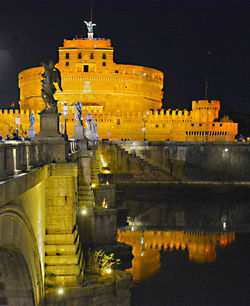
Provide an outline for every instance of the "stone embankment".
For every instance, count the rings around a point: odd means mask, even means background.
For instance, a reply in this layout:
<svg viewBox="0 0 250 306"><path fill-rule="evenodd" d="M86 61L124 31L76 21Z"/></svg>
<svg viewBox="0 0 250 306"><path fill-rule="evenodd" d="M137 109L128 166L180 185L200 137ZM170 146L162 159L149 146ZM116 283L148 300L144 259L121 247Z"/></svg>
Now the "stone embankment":
<svg viewBox="0 0 250 306"><path fill-rule="evenodd" d="M101 150L108 162L108 166L113 174L113 182L149 181L153 182L166 181L204 182L208 181L225 182L250 182L250 169L248 166L250 163L250 143L202 142L144 142L140 141L130 142L119 142L102 144Z"/></svg>
<svg viewBox="0 0 250 306"><path fill-rule="evenodd" d="M103 276L91 275L86 278L83 287L77 287L65 288L62 294L57 294L54 289L51 289L50 293L47 294L46 305L51 306L59 305L62 306L75 306L79 305L98 306L111 306L109 305L130 306L130 300L131 296L129 288L132 282L132 275L129 273L117 270L109 276Z"/></svg>

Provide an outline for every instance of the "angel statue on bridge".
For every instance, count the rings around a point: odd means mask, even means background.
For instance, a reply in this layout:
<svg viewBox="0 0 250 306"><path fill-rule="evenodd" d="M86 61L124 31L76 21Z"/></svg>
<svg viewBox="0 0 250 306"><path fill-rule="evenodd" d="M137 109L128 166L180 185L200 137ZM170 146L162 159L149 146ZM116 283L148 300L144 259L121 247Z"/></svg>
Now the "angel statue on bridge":
<svg viewBox="0 0 250 306"><path fill-rule="evenodd" d="M43 63L41 64L44 68L44 72L42 75L43 79L42 82L41 80L42 84L41 96L45 104L45 107L42 113L58 113L57 103L57 99L56 101L53 96L57 90L53 83L56 83L58 84L60 90L63 91L62 87L61 86L61 75L59 69L55 68L53 63L51 60L48 65Z"/></svg>
<svg viewBox="0 0 250 306"><path fill-rule="evenodd" d="M75 119L78 125L79 125L83 126L82 115L82 106L81 102L77 101L76 102L74 105L75 109Z"/></svg>

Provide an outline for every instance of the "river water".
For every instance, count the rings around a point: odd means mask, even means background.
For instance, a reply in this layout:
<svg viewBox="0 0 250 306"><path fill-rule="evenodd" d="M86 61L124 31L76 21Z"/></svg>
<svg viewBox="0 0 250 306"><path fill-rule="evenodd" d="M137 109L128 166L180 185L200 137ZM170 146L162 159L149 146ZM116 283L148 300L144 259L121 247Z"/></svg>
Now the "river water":
<svg viewBox="0 0 250 306"><path fill-rule="evenodd" d="M206 194L206 200L202 190L197 191L195 197L193 192L187 197L187 192L184 199L180 196L177 201L174 194L178 188L171 192L164 192L164 188L157 190L161 195L159 201L155 200L151 206L152 194L158 194L146 186L137 193L129 191L126 196L123 195L120 208L125 209L127 213L127 226L119 229L117 233L117 240L132 245L134 257L131 268L126 270L132 273L134 281L132 288L132 305L239 305L249 305L250 299L249 291L250 285L250 258L249 189L234 189L233 194L227 189L217 189L217 195L214 197L214 190L211 189L213 196ZM202 196L197 196L197 192Z"/></svg>

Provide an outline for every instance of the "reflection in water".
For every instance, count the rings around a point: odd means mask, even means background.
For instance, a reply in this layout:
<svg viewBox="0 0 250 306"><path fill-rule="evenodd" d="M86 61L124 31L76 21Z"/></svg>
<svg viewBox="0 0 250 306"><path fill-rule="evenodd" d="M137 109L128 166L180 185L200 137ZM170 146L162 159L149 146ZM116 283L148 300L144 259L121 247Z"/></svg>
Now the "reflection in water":
<svg viewBox="0 0 250 306"><path fill-rule="evenodd" d="M218 245L221 247L225 246L235 240L235 233L195 233L180 231L125 231L117 230L117 241L132 245L134 258L132 264L132 269L126 270L132 273L134 281L139 281L148 277L156 273L160 268L160 249L169 249L170 251L175 249L182 250L187 250L190 260L198 263L213 262L216 260L216 246Z"/></svg>

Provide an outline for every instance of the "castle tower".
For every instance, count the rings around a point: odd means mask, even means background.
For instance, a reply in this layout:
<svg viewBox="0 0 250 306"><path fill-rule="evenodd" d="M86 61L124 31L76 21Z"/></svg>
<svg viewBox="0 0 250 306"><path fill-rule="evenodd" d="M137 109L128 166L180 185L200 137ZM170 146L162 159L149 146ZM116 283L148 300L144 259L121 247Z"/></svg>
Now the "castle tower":
<svg viewBox="0 0 250 306"><path fill-rule="evenodd" d="M216 119L218 119L219 115L220 105L220 101L210 100L212 101L206 100L198 100L196 101L192 101L193 121L194 122L206 123L207 122L212 122Z"/></svg>
<svg viewBox="0 0 250 306"><path fill-rule="evenodd" d="M59 111L65 100L70 107L77 101L81 101L83 107L88 105L88 109L95 108L109 113L140 112L145 112L149 109L154 109L161 108L162 104L163 73L158 70L141 66L117 64L113 62L113 49L110 39L94 38L93 28L95 25L90 21L85 23L88 29L88 38L76 38L69 40L65 39L62 47L59 48L59 61L56 66L61 71L63 92L56 92L55 97L59 102ZM27 110L41 110L43 106L41 98L41 75L43 71L43 67L37 67L22 71L19 75L20 99L20 108Z"/></svg>

